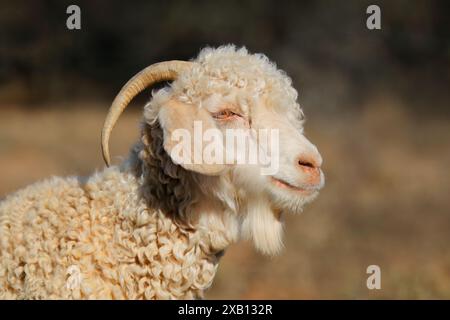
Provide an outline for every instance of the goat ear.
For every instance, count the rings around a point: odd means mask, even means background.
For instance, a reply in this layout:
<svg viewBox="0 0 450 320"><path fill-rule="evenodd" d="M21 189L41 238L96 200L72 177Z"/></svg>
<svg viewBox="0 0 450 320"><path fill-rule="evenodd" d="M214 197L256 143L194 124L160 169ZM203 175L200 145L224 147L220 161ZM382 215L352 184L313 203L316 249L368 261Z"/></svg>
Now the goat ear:
<svg viewBox="0 0 450 320"><path fill-rule="evenodd" d="M164 138L163 146L165 150L169 155L174 163L181 165L185 169L207 175L218 175L225 171L228 167L222 162L218 163L204 160L203 151L206 143L202 141L204 132L209 129L217 129L214 121L207 110L200 108L195 105L183 103L174 99L171 99L162 105L158 115L159 123L163 130ZM221 149L223 155L223 140L216 146Z"/></svg>

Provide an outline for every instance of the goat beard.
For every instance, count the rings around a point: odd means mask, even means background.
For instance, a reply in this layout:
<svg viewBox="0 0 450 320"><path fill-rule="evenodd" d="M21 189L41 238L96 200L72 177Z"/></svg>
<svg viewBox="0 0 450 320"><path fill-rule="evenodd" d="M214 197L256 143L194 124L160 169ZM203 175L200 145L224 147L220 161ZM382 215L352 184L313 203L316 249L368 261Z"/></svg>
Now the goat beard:
<svg viewBox="0 0 450 320"><path fill-rule="evenodd" d="M272 209L272 207L267 197L263 197L248 198L246 206L246 214L242 222L241 231L243 237L252 241L257 250L267 255L274 255L279 254L283 247L282 237L283 235L283 223L281 217L281 211Z"/></svg>

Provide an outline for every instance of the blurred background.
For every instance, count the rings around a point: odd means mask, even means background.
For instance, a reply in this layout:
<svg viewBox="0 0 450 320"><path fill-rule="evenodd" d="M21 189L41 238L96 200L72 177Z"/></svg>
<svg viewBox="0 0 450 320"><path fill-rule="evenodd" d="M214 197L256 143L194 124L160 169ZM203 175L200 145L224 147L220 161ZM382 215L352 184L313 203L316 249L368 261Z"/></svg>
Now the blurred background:
<svg viewBox="0 0 450 320"><path fill-rule="evenodd" d="M87 175L103 167L100 150L100 130L109 105L123 84L138 71L156 61L194 58L202 47L232 43L265 54L292 77L307 118L306 134L318 147L324 159L326 185L319 198L300 215L286 217L285 249L280 256L272 258L261 256L248 243L242 242L231 247L220 264L218 274L206 298L283 299L450 298L450 169L450 90L450 2L446 1L217 1L28 1L16 0L0 3L0 198L34 181L53 175ZM152 96L149 89L138 98L122 117L112 137L112 154L126 156L129 148L137 138L142 105ZM81 7L81 30L68 30L66 9L71 3ZM366 9L372 3L381 7L381 30L368 30ZM373 263L381 268L381 290L368 290L366 268Z"/></svg>

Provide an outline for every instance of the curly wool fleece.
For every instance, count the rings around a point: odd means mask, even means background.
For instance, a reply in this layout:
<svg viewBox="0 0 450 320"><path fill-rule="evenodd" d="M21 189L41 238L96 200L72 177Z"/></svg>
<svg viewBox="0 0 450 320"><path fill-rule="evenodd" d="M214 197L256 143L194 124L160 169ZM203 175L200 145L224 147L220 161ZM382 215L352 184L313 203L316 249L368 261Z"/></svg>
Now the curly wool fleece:
<svg viewBox="0 0 450 320"><path fill-rule="evenodd" d="M0 202L0 299L177 299L201 298L205 289L211 285L221 253L231 243L237 241L239 232L236 204L239 197L226 177L209 178L186 170L174 164L162 147L162 135L155 118L159 103L171 92L194 103L205 90L224 93L231 87L236 86L257 94L259 90L270 87L275 97L292 101L296 100L296 91L290 87L290 79L276 68L263 55L249 55L245 49L236 50L232 46L216 49L204 49L198 59L203 68L194 70L173 83L171 88L160 90L146 107L141 141L134 147L128 160L120 166L114 166L85 179L76 177L54 178L31 185ZM193 206L200 198L205 205L193 213ZM204 83L204 77L217 78L216 82ZM174 210L178 214L168 214Z"/></svg>
<svg viewBox="0 0 450 320"><path fill-rule="evenodd" d="M210 286L216 271L218 257L206 252L202 246L207 244L200 230L187 232L175 224L159 210L151 210L139 195L140 184L133 174L121 171L118 167L112 167L82 183L76 178L56 178L29 186L6 199L0 206L0 234L1 238L0 265L0 299L80 299L161 299L198 298L202 296L202 291ZM69 285L72 276L79 276L79 281ZM69 272L73 267L80 275L74 275Z"/></svg>

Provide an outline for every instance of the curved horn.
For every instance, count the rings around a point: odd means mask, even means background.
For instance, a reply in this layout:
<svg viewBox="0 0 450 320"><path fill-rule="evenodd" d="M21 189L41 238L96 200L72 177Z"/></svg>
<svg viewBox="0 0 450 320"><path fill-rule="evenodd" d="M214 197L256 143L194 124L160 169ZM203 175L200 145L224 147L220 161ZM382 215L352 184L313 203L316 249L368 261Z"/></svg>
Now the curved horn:
<svg viewBox="0 0 450 320"><path fill-rule="evenodd" d="M110 108L104 123L101 136L101 142L103 158L108 167L110 164L109 141L112 130L118 119L124 110L135 96L148 87L154 84L154 83L162 81L175 80L181 72L189 68L194 64L193 62L179 61L174 60L154 64L147 67L137 74L126 83L115 98Z"/></svg>

